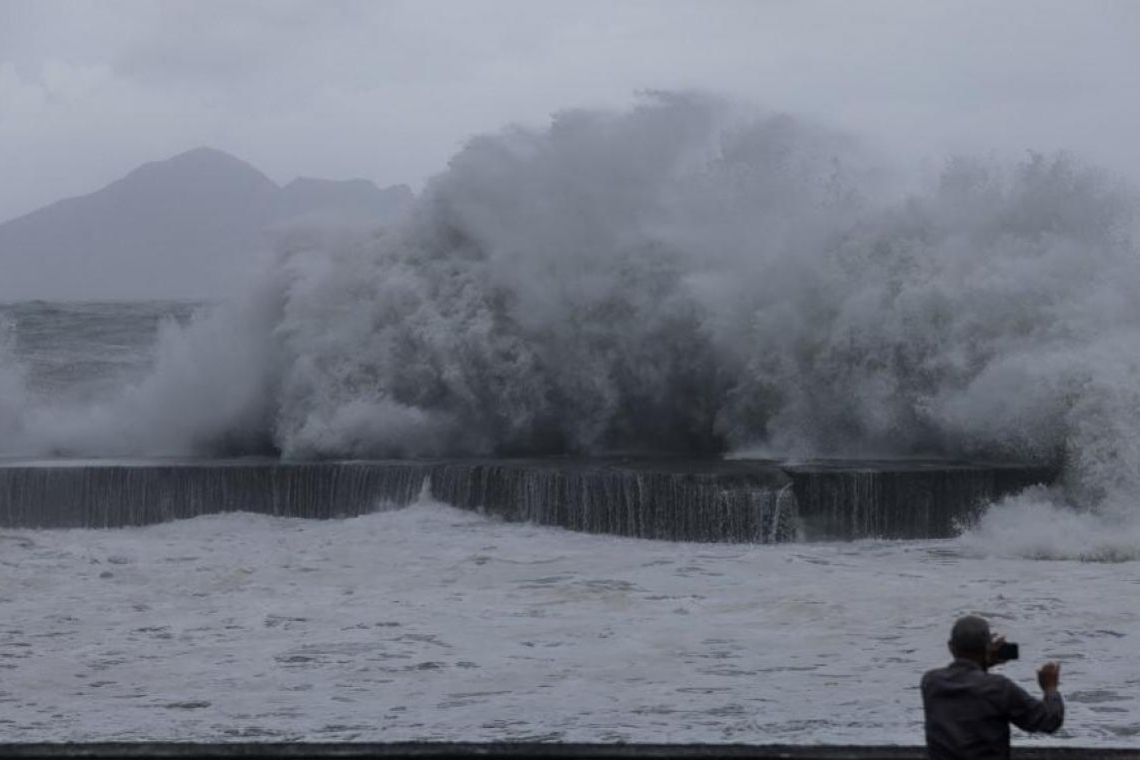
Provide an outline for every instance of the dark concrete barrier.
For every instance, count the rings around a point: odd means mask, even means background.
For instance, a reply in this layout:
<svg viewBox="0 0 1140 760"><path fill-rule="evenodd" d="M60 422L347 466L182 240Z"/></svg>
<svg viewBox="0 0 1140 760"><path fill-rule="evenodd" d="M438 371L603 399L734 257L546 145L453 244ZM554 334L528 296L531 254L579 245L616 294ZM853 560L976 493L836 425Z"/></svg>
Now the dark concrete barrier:
<svg viewBox="0 0 1140 760"><path fill-rule="evenodd" d="M395 462L284 462L273 460L154 460L128 461L81 461L9 462L0 464L0 528L109 528L144 525L234 511L316 519L347 517L373 512L387 502L402 507L415 499L431 471L429 464Z"/></svg>
<svg viewBox="0 0 1140 760"><path fill-rule="evenodd" d="M442 502L515 521L523 521L587 532L666 540L709 542L767 542L796 539L795 505L789 477L772 462L674 459L565 460L484 460L450 462L439 465L431 475L430 488L432 496Z"/></svg>
<svg viewBox="0 0 1140 760"><path fill-rule="evenodd" d="M215 744L142 742L97 744L0 744L0 758L38 758L57 757L80 758L176 758L180 760L203 758L375 758L389 760L396 758L415 758L421 760L446 757L536 759L606 758L680 760L715 758L733 758L744 760L923 760L926 752L920 747L884 746L831 746L676 744L558 744L536 743L401 743L385 744L351 743L324 744L312 743L227 743ZM1140 760L1140 749L1102 749L1071 747L1014 747L1012 757L1019 760Z"/></svg>
<svg viewBox="0 0 1140 760"><path fill-rule="evenodd" d="M1057 467L1009 463L925 461L855 461L833 460L786 466L782 468L793 481L802 537L809 540L819 538L848 540L869 537L893 539L935 538L952 537L977 518L985 506L1000 498L1020 491L1032 485L1053 483L1061 476Z"/></svg>
<svg viewBox="0 0 1140 760"><path fill-rule="evenodd" d="M1054 469L1026 465L947 462L820 462L791 465L759 460L621 459L507 459L424 461L289 462L270 460L185 460L0 462L0 528L109 528L141 525L232 511L318 519L347 517L411 503L426 488L438 501L516 521L527 521L587 532L656 539L707 542L768 542L798 540L881 538L917 539L950 537L992 500L1035 483L1050 482L1058 476Z"/></svg>

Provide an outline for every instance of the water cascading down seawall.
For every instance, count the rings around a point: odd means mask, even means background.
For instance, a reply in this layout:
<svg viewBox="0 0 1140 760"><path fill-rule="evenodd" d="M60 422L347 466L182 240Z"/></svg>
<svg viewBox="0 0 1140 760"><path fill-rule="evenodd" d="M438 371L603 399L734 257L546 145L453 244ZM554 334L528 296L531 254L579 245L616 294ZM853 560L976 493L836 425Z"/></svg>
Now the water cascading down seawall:
<svg viewBox="0 0 1140 760"><path fill-rule="evenodd" d="M409 505L424 494L444 503L513 521L526 521L587 532L666 540L712 542L761 542L879 538L936 538L952 536L996 498L1057 477L1055 469L1029 465L931 462L823 462L791 464L760 460L664 460L660 459L560 460L493 460L289 462L270 460L170 461L11 461L0 464L0 528L107 528L142 525L232 511L315 519L347 517Z"/></svg>

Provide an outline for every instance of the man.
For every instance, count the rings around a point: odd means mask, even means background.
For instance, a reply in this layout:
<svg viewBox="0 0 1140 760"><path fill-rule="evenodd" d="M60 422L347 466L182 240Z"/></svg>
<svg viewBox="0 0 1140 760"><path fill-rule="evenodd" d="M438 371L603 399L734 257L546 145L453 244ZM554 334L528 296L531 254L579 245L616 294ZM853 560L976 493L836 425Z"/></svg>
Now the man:
<svg viewBox="0 0 1140 760"><path fill-rule="evenodd" d="M1038 682L1044 694L1043 700L1036 699L1006 677L988 672L989 666L1001 664L996 653L1005 638L992 636L987 621L974 615L958 619L953 627L949 644L954 660L949 666L929 671L922 677L921 686L925 716L925 729L928 757L933 760L1007 760L1010 756L1010 722L1028 732L1054 732L1062 725L1064 714L1063 700L1058 691L1060 665L1054 662L1046 663L1038 672Z"/></svg>

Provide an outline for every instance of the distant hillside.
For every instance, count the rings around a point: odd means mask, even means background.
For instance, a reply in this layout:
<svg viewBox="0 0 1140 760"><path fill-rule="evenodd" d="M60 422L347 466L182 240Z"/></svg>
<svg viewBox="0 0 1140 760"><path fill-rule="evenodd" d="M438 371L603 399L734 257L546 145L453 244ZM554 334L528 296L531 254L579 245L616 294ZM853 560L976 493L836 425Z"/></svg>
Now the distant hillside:
<svg viewBox="0 0 1140 760"><path fill-rule="evenodd" d="M271 243L268 228L293 222L384 224L399 216L412 201L412 191L404 185L381 189L367 180L332 181L299 178L282 189L255 168L224 152L200 147L164 161L146 164L97 192L59 202L0 225L0 301L43 299L209 298L228 293L235 279L250 272Z"/></svg>

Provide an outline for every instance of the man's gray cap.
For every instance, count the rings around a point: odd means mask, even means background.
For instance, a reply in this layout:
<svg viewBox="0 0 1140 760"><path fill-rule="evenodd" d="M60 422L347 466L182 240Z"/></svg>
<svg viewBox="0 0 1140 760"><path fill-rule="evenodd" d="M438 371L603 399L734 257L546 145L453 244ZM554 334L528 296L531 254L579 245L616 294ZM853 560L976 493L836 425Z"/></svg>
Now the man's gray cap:
<svg viewBox="0 0 1140 760"><path fill-rule="evenodd" d="M955 650L964 653L983 653L987 651L991 641L990 629L987 621L980 617L971 615L960 618L954 624L951 635L950 644Z"/></svg>

